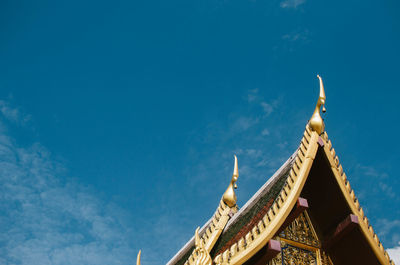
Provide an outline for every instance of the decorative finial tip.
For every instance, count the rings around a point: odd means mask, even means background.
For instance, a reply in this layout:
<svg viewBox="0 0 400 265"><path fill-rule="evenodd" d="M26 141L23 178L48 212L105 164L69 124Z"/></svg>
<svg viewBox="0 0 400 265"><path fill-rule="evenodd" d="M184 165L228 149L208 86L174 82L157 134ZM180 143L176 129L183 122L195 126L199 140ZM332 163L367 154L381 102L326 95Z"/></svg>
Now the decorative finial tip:
<svg viewBox="0 0 400 265"><path fill-rule="evenodd" d="M140 263L141 251L140 249L137 256L137 260L136 265L140 265Z"/></svg>
<svg viewBox="0 0 400 265"><path fill-rule="evenodd" d="M317 75L318 78L320 82L320 99L321 99L325 100L326 98L325 94L324 87L322 79L320 75ZM325 102L321 103L324 105Z"/></svg>
<svg viewBox="0 0 400 265"><path fill-rule="evenodd" d="M233 175L237 176L237 177L239 176L238 167L238 162L237 157L238 156L234 155L234 162L235 160L234 164L234 168Z"/></svg>

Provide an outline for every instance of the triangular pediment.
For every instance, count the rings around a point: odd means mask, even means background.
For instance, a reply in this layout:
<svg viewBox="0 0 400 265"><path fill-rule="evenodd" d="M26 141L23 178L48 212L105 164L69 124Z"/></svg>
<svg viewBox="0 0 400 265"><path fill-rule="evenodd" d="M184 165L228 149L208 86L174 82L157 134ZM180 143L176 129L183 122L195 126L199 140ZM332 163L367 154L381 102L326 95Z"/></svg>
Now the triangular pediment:
<svg viewBox="0 0 400 265"><path fill-rule="evenodd" d="M320 135L322 136L318 136L317 143L318 148L305 184L302 189L300 196L307 199L310 206L308 210L309 215L313 222L315 228L322 243L322 248L328 252L334 264L392 264L387 254L364 213L345 173L334 150L326 132Z"/></svg>
<svg viewBox="0 0 400 265"><path fill-rule="evenodd" d="M292 222L288 224L284 222L280 233L275 235L281 242L282 252L279 256L284 264L313 264L311 260L317 256L319 261L315 264L357 264L371 265L392 263L377 236L370 225L353 191L336 154L326 133L320 136L315 135L314 142L316 146L314 155L299 196L307 200L308 209L302 213ZM293 262L296 258L300 259L304 258L304 263ZM287 218L292 217L295 206Z"/></svg>

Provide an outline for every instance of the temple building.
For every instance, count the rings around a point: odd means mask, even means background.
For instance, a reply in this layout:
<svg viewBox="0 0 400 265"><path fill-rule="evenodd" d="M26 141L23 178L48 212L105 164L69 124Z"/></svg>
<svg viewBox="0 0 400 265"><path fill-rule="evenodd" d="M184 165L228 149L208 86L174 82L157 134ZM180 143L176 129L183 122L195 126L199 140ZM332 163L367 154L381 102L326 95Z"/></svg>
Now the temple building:
<svg viewBox="0 0 400 265"><path fill-rule="evenodd" d="M192 239L186 243L166 265L239 265L243 264L270 265L285 265L310 264L314 265L349 264L373 265L378 264L393 264L369 222L345 174L326 131L320 111L325 112L325 94L322 79L318 76L320 84L320 94L313 115L307 124L298 148L276 172L252 197L246 204L239 209L235 194L236 182L239 176L238 164L236 155L232 179L219 204L215 213L208 222L196 230ZM140 251L137 258L137 265L140 265Z"/></svg>

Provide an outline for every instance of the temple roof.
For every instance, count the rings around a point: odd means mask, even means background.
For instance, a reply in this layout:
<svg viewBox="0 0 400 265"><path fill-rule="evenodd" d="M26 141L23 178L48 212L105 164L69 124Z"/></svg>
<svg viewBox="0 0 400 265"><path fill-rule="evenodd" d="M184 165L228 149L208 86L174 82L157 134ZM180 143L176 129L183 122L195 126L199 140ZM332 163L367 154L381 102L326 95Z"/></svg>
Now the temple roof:
<svg viewBox="0 0 400 265"><path fill-rule="evenodd" d="M224 245L234 238L243 227L246 224L255 217L262 209L265 211L265 205L274 200L279 193L288 176L290 168L296 156L297 150L290 157L273 175L249 200L228 222L224 229L211 254L216 253L225 248ZM166 265L177 265L184 264L194 247L195 236L193 236L176 254ZM212 217L200 230L199 234L202 235L211 222Z"/></svg>
<svg viewBox="0 0 400 265"><path fill-rule="evenodd" d="M333 256L334 263L343 264L358 264L361 260L363 264L393 264L369 222L351 186L328 137L323 120L320 114L321 106L323 111L326 99L322 79L318 76L320 83L320 94L313 114L305 129L298 148L290 157L275 173L251 198L239 211L234 190L238 176L237 161L235 156L235 167L232 179L214 215L201 229L197 229L194 237L186 243L166 265L187 265L198 264L205 265L218 264L241 265L257 254L271 240L276 236L287 223L300 195L309 199L312 205L309 212L312 219L316 221L317 229L323 240L326 248ZM356 221L357 227L346 242L332 247L333 239L340 240L334 237L340 226L349 216Z"/></svg>
<svg viewBox="0 0 400 265"><path fill-rule="evenodd" d="M318 193L323 192L323 182L331 183L334 187L336 196L333 200L341 200L343 211L333 211L337 216L351 213L358 217L359 223L359 232L355 238L363 247L363 250L371 250L369 256L375 263L370 264L393 264L374 231L363 211L349 183L330 140L326 132L319 135L308 124L299 147L293 154L275 173L227 223L217 241L210 252L211 256L216 264L242 264L259 251L268 241L274 237L290 213L301 193L310 192L311 179L305 192L303 192L307 179L311 177L315 180L315 175L322 174L313 166L314 160L318 161L318 167L323 167L330 172L326 178L331 178L328 180L319 177ZM168 265L193 264L188 259L189 254L193 252L194 246L193 238L168 262ZM210 225L210 220L203 227L199 234L204 233ZM326 193L333 193L327 189ZM332 207L327 204L327 208ZM322 226L322 230L327 228Z"/></svg>

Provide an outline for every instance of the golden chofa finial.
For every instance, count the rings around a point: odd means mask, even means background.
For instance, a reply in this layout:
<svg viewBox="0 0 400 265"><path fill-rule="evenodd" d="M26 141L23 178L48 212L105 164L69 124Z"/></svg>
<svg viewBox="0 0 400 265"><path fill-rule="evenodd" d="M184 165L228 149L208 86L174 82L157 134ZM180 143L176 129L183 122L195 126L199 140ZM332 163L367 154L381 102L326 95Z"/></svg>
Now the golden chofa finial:
<svg viewBox="0 0 400 265"><path fill-rule="evenodd" d="M136 265L140 265L140 261L141 251L140 249L137 256L137 260Z"/></svg>
<svg viewBox="0 0 400 265"><path fill-rule="evenodd" d="M232 207L236 205L237 198L235 193L234 190L235 189L237 188L236 181L237 181L239 176L238 167L238 163L236 155L234 156L235 160L234 169L231 181L228 187L223 196L223 201L230 207Z"/></svg>
<svg viewBox="0 0 400 265"><path fill-rule="evenodd" d="M320 109L322 105L322 112L326 112L325 106L325 102L326 98L322 79L319 75L316 76L319 78L320 84L320 94L313 114L309 122L310 127L319 134L320 134L325 131L324 130L325 126L322 118L320 114Z"/></svg>

